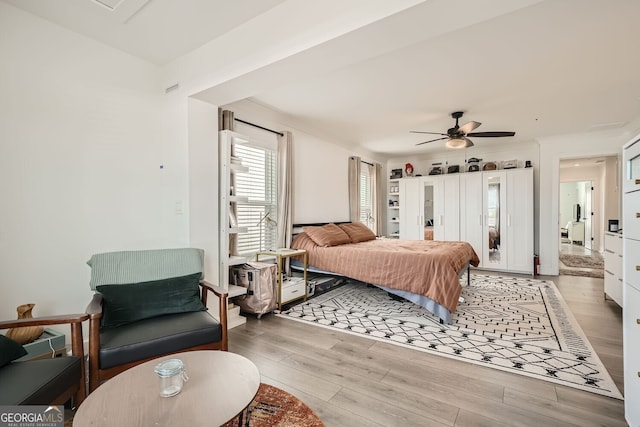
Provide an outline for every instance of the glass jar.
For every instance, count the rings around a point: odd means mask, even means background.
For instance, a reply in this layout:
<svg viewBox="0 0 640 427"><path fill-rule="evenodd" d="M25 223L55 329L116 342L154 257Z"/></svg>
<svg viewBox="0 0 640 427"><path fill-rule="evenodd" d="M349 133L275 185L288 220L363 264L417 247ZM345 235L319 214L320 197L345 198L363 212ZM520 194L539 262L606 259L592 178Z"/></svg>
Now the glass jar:
<svg viewBox="0 0 640 427"><path fill-rule="evenodd" d="M165 397L169 397L174 396L181 392L184 382L188 381L188 377L184 367L183 362L179 359L168 359L156 365L155 369L160 381L160 396Z"/></svg>

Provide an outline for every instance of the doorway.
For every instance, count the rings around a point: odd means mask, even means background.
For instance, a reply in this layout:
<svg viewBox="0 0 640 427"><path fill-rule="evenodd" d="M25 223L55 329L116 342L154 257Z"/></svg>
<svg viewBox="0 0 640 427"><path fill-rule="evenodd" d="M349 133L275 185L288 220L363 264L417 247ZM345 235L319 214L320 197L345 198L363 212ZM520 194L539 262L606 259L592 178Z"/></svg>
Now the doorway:
<svg viewBox="0 0 640 427"><path fill-rule="evenodd" d="M604 253L604 235L607 219L618 218L617 187L617 156L600 156L598 157L561 159L559 173L558 210L558 226L561 231L559 241L559 252L568 251L587 253L593 252ZM569 222L578 223L575 235L581 235L584 227L585 238L576 238L569 242L567 234ZM578 204L580 212L578 216Z"/></svg>
<svg viewBox="0 0 640 427"><path fill-rule="evenodd" d="M592 201L593 183L590 179L586 181L572 181L560 183L559 218L561 233L561 242L560 252L575 254L588 254L592 249L593 210Z"/></svg>

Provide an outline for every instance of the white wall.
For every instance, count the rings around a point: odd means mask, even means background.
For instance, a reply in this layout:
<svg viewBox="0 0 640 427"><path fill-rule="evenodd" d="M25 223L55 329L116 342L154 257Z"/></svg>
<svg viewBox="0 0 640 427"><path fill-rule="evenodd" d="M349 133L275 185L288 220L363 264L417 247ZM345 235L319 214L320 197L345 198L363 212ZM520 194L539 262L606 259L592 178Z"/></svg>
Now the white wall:
<svg viewBox="0 0 640 427"><path fill-rule="evenodd" d="M540 169L539 178L540 204L539 208L540 218L539 236L540 248L541 274L550 275L558 275L558 258L559 254L558 239L560 226L558 216L559 206L559 165L561 159L565 159L598 156L620 156L622 145L631 137L626 133L617 129L616 131L598 132L560 136L540 139Z"/></svg>
<svg viewBox="0 0 640 427"><path fill-rule="evenodd" d="M617 219L621 225L622 210L621 206L622 200L622 193L620 188L622 176L620 167L621 163L621 156L610 156L605 159L605 166L602 177L603 185L606 190L603 195L603 216L604 230L608 232L608 220L613 219Z"/></svg>
<svg viewBox="0 0 640 427"><path fill-rule="evenodd" d="M363 150L351 150L326 139L312 135L295 127L294 120L288 117L250 101L244 100L223 107L235 112L235 117L278 131L291 131L293 136L294 173L293 178L293 223L306 223L349 220L348 199L348 158L352 155L361 156L364 161L385 163L383 159ZM250 132L250 128L239 126L238 131Z"/></svg>
<svg viewBox="0 0 640 427"><path fill-rule="evenodd" d="M186 211L187 179L186 146L175 143L175 130L164 120L172 113L162 101L165 95L159 84L159 70L150 64L61 28L5 4L0 3L0 155L0 192L2 196L0 222L0 318L8 319L16 317L15 306L24 303L36 303L34 313L38 315L83 312L91 296L88 284L91 270L85 263L93 253L115 250L188 245L187 214L176 214L176 204L180 203Z"/></svg>

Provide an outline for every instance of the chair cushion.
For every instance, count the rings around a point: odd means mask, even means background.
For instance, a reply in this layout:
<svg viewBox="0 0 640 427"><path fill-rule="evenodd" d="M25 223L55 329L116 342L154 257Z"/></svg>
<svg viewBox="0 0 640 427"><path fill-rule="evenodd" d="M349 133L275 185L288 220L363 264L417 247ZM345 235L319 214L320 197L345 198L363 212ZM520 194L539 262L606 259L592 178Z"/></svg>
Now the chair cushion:
<svg viewBox="0 0 640 427"><path fill-rule="evenodd" d="M105 329L117 327L137 321L162 315L206 310L205 306L201 303L199 281L201 274L195 273L190 275L147 282L124 285L105 285L97 286L97 291L103 295L103 313L102 328Z"/></svg>
<svg viewBox="0 0 640 427"><path fill-rule="evenodd" d="M91 268L90 288L94 291L98 285L137 283L183 276L198 272L203 273L204 250L195 248L177 248L175 249L160 249L111 252L93 255L87 263Z"/></svg>
<svg viewBox="0 0 640 427"><path fill-rule="evenodd" d="M20 362L14 362L0 368L0 405L47 405L80 380L81 376L81 365L79 357L69 356L50 359L32 360Z"/></svg>
<svg viewBox="0 0 640 427"><path fill-rule="evenodd" d="M219 342L222 338L221 324L206 311L193 312L167 315L143 320L116 328L103 330L100 334L101 347L100 352L100 368L105 369L115 366L186 349L196 346Z"/></svg>
<svg viewBox="0 0 640 427"><path fill-rule="evenodd" d="M1 334L0 335L0 367L1 367L27 354L27 352L22 345L15 341Z"/></svg>

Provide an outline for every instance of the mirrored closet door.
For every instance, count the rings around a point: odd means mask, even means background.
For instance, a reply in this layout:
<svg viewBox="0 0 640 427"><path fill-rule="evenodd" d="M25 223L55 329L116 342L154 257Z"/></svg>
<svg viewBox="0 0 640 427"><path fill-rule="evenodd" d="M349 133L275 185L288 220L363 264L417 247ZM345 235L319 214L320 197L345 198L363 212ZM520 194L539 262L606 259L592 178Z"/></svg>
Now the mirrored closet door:
<svg viewBox="0 0 640 427"><path fill-rule="evenodd" d="M506 175L502 170L489 173L483 173L483 204L484 208L483 241L483 256L482 263L485 268L507 269L507 254L506 250L507 236L507 230Z"/></svg>

